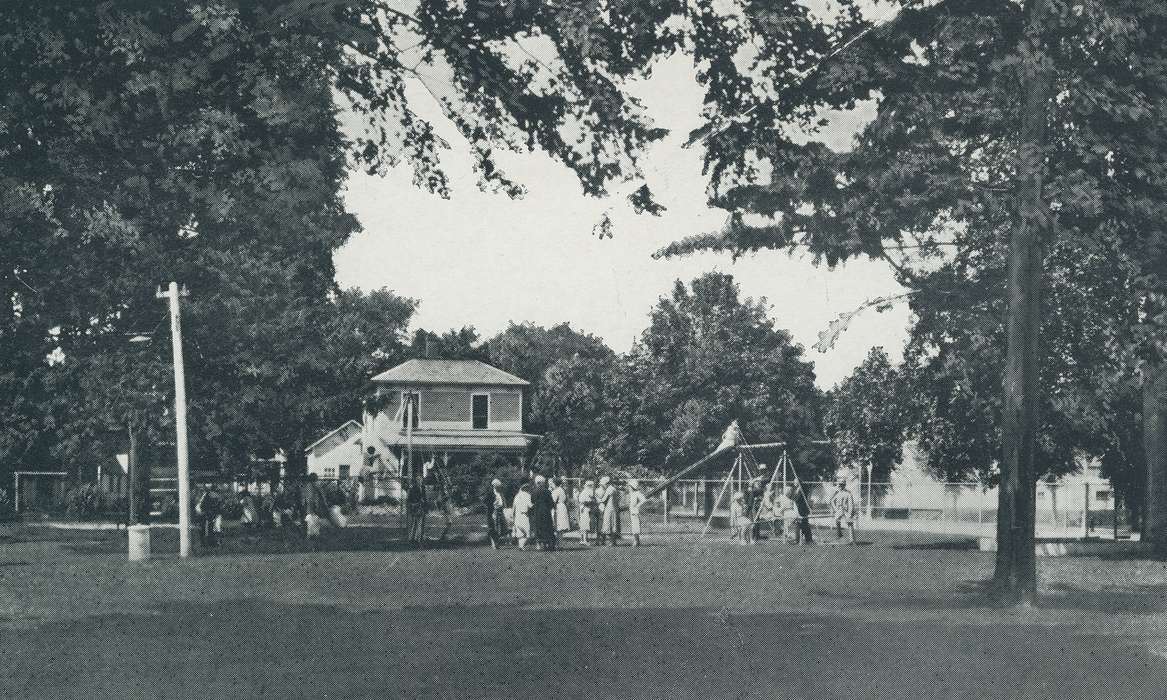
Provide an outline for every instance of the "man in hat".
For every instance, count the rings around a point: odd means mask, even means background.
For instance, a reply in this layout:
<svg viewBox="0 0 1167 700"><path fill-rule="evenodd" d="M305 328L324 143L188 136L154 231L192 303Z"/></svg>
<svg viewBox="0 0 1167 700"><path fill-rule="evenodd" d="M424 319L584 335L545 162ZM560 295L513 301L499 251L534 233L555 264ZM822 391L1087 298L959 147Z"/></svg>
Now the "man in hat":
<svg viewBox="0 0 1167 700"><path fill-rule="evenodd" d="M639 484L637 479L631 479L628 481L629 491L628 504L630 515L630 533L633 538L633 547L640 547L641 524L640 515L640 508L645 503L646 499L644 495L639 489Z"/></svg>
<svg viewBox="0 0 1167 700"><path fill-rule="evenodd" d="M837 488L830 500L832 514L835 520L837 539L841 540L843 536L842 526L845 521L848 529L850 544L855 544L854 513L855 509L855 499L848 489L844 480L840 480L837 484Z"/></svg>

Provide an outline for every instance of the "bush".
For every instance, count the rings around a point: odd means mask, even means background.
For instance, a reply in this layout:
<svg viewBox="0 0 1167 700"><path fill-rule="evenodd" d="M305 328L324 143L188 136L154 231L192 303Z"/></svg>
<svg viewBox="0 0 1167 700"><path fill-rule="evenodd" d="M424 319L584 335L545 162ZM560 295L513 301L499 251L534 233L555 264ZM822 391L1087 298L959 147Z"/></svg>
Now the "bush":
<svg viewBox="0 0 1167 700"><path fill-rule="evenodd" d="M526 476L526 472L515 460L499 455L477 453L472 457L460 460L456 459L446 466L445 472L449 482L451 500L455 505L465 507L478 507L483 494L490 489L490 483L493 478L500 478L504 483L504 488L509 498L517 490L520 480Z"/></svg>
<svg viewBox="0 0 1167 700"><path fill-rule="evenodd" d="M172 495L166 495L163 499L159 507L160 517L160 521L173 523L178 521L178 502L176 497ZM192 504L191 513L193 514L194 508Z"/></svg>
<svg viewBox="0 0 1167 700"><path fill-rule="evenodd" d="M65 497L67 514L80 519L94 518L100 510L101 493L95 484L86 483L68 490Z"/></svg>
<svg viewBox="0 0 1167 700"><path fill-rule="evenodd" d="M16 513L14 503L5 489L0 488L0 521L8 520L16 517Z"/></svg>

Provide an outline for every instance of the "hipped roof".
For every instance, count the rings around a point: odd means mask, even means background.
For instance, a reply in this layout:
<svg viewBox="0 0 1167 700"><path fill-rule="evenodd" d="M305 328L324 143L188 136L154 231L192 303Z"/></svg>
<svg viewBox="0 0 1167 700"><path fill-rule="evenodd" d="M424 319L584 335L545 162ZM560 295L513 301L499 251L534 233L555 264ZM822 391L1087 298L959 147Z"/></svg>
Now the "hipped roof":
<svg viewBox="0 0 1167 700"><path fill-rule="evenodd" d="M373 382L403 384L445 384L468 385L510 386L528 386L529 382L482 362L475 360L447 360L413 359L373 377Z"/></svg>

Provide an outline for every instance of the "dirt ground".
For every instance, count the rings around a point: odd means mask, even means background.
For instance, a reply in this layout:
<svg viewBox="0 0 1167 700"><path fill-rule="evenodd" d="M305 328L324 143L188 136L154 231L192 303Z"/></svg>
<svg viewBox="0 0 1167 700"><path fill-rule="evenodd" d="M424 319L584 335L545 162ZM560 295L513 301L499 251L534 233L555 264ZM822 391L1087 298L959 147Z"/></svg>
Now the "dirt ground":
<svg viewBox="0 0 1167 700"><path fill-rule="evenodd" d="M1167 562L1144 559L1064 558L1041 560L1042 604L1034 609L995 609L981 595L993 561L964 540L911 533L861 534L859 546L835 545L825 536L812 548L765 542L746 547L677 530L647 535L644 548L569 548L556 552L489 550L473 524L462 524L460 542L418 550L403 548L386 527L327 531L315 546L285 531L246 536L233 530L221 548L184 561L165 554L145 564L125 562L125 532L64 531L24 526L0 527L0 698L414 698L708 698L1163 698L1167 671ZM155 551L173 553L175 532L155 532Z"/></svg>

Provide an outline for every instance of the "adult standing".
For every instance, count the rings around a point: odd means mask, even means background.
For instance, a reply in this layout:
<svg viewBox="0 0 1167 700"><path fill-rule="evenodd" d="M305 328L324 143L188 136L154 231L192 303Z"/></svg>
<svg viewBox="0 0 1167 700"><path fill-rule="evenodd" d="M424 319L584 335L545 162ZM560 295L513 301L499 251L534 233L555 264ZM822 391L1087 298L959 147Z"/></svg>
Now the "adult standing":
<svg viewBox="0 0 1167 700"><path fill-rule="evenodd" d="M506 519L505 515L506 499L503 490L503 482L496 478L491 481L491 488L484 494L483 501L487 516L488 536L492 549L497 549L502 542L506 532Z"/></svg>
<svg viewBox="0 0 1167 700"><path fill-rule="evenodd" d="M600 484L604 490L601 500L603 507L603 535L608 546L614 546L619 536L620 527L619 500L618 490L608 477L603 477Z"/></svg>
<svg viewBox="0 0 1167 700"><path fill-rule="evenodd" d="M630 479L628 483L629 488L628 503L630 518L630 533L633 538L633 547L640 547L641 524L640 511L641 507L647 500L643 493L639 489L639 482L635 479Z"/></svg>
<svg viewBox="0 0 1167 700"><path fill-rule="evenodd" d="M760 475L751 480L746 496L747 510L747 515L751 520L751 542L760 539L761 519L760 517L766 500L766 482L765 477Z"/></svg>
<svg viewBox="0 0 1167 700"><path fill-rule="evenodd" d="M549 482L549 486L551 490L551 494L554 505L554 524L557 537L561 537L571 529L570 517L568 507L568 498L566 490L557 478L552 478Z"/></svg>
<svg viewBox="0 0 1167 700"><path fill-rule="evenodd" d="M532 508L532 497L529 484L524 480L515 496L512 504L514 527L514 535L520 550L525 550L526 544L531 535L531 527L530 516Z"/></svg>
<svg viewBox="0 0 1167 700"><path fill-rule="evenodd" d="M800 482L796 482L794 500L798 515L798 531L801 536L803 544L808 545L813 544L813 538L810 523L810 514L811 514L809 502L805 492ZM799 542L796 538L795 543Z"/></svg>
<svg viewBox="0 0 1167 700"><path fill-rule="evenodd" d="M581 543L586 546L590 546L589 535L594 532L598 536L600 523L599 518L599 508L595 490L595 482L591 479L586 479L578 496L579 504L579 512L578 517Z"/></svg>
<svg viewBox="0 0 1167 700"><path fill-rule="evenodd" d="M845 481L841 480L837 484L837 489L831 498L830 504L835 523L837 539L841 540L843 536L842 526L845 522L848 529L850 544L855 544L855 529L854 524L855 502L854 497L847 488Z"/></svg>
<svg viewBox="0 0 1167 700"><path fill-rule="evenodd" d="M424 539L424 520L426 508L425 490L420 479L416 475L411 478L406 500L407 532L407 540L415 546L421 546Z"/></svg>
<svg viewBox="0 0 1167 700"><path fill-rule="evenodd" d="M311 473L301 482L300 493L300 503L303 514L306 537L311 540L319 537L322 518L327 518L329 508L327 502L318 482L317 474Z"/></svg>
<svg viewBox="0 0 1167 700"><path fill-rule="evenodd" d="M195 506L195 513L200 517L200 543L205 546L217 546L221 530L223 501L214 484L207 483Z"/></svg>
<svg viewBox="0 0 1167 700"><path fill-rule="evenodd" d="M555 504L545 476L540 475L535 477L535 487L532 492L533 518L532 527L540 549L551 550L555 549L556 535L554 519Z"/></svg>

